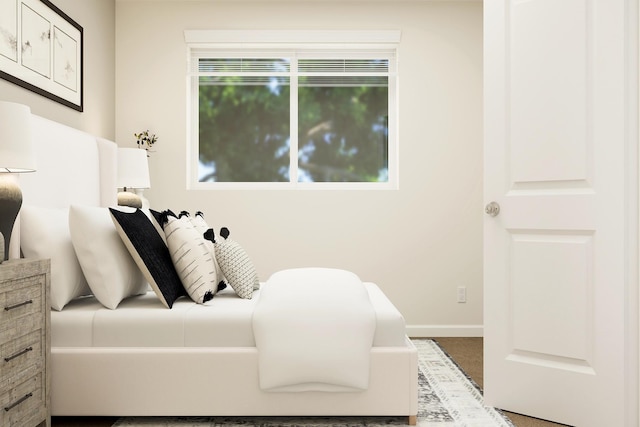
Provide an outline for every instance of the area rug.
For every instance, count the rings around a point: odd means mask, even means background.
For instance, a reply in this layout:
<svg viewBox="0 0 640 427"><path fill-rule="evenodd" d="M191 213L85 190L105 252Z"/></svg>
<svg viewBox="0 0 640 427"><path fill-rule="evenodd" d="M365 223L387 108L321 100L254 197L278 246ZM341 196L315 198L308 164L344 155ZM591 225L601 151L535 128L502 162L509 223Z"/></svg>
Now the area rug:
<svg viewBox="0 0 640 427"><path fill-rule="evenodd" d="M507 417L498 410L483 405L482 391L446 353L435 341L426 339L413 339L418 351L419 376L418 381L419 395L417 423L419 427L514 427ZM249 427L253 426L268 427L363 427L402 426L407 425L407 417L185 417L126 417L118 420L113 427Z"/></svg>

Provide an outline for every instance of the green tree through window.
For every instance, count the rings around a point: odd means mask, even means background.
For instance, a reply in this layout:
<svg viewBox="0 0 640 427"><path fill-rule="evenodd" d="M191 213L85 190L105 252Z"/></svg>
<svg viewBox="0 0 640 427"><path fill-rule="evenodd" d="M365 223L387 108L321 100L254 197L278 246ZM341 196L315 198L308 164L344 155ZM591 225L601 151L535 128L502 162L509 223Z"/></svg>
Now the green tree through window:
<svg viewBox="0 0 640 427"><path fill-rule="evenodd" d="M289 86L281 84L276 91L267 86L244 85L235 83L233 78L229 78L226 85L199 85L199 159L202 166L199 176L199 181L236 182L280 182L289 180Z"/></svg>
<svg viewBox="0 0 640 427"><path fill-rule="evenodd" d="M198 102L198 182L389 182L389 60L385 58L364 59L326 58L298 59L294 57L256 58L210 57L198 58L197 92Z"/></svg>
<svg viewBox="0 0 640 427"><path fill-rule="evenodd" d="M298 157L299 181L309 180L315 182L375 182L387 180L387 145L388 125L387 121L388 99L387 88L364 86L354 87L300 87L298 91L299 111Z"/></svg>

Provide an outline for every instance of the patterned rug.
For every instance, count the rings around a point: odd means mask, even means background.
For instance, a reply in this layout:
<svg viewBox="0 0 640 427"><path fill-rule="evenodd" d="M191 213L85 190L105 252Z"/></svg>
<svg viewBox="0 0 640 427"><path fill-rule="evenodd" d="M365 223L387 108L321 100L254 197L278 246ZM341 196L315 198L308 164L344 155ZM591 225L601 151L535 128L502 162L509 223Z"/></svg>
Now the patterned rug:
<svg viewBox="0 0 640 427"><path fill-rule="evenodd" d="M419 376L418 381L419 394L418 411L418 427L514 427L507 417L498 410L483 405L482 391L442 349L436 342L426 339L413 339L418 351ZM118 420L113 427L292 427L360 427L405 426L408 417L311 417L307 418L297 417L126 417Z"/></svg>

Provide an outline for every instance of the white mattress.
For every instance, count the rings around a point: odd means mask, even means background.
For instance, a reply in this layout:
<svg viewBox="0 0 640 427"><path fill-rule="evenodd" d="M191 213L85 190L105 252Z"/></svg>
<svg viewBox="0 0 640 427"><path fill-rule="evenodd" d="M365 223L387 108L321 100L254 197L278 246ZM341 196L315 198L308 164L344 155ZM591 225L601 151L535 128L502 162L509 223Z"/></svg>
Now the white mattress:
<svg viewBox="0 0 640 427"><path fill-rule="evenodd" d="M172 309L165 308L153 292L127 299L114 310L106 309L93 297L82 298L71 302L61 312L51 311L51 343L53 348L58 347L256 347L252 327L252 314L254 306L260 295L260 291L255 291L252 300L241 299L230 289L225 289L205 304L196 304L184 296L175 302ZM364 283L376 314L376 328L373 347L405 347L405 323L402 315L374 283Z"/></svg>

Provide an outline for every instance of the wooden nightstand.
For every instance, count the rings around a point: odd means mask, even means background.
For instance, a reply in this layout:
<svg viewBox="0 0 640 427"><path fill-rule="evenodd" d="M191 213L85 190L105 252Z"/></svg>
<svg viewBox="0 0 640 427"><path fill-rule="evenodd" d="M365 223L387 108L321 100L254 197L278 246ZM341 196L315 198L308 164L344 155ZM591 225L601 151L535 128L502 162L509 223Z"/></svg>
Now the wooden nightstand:
<svg viewBox="0 0 640 427"><path fill-rule="evenodd" d="M19 259L6 261L0 264L0 427L34 427L38 425L51 426L50 410L50 307L49 303L50 265L49 260Z"/></svg>

